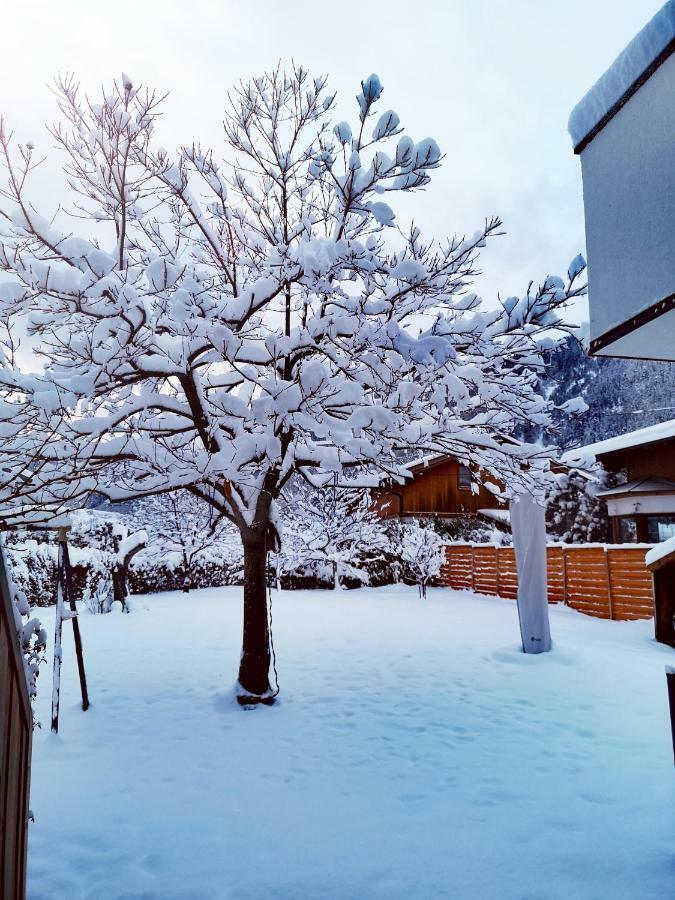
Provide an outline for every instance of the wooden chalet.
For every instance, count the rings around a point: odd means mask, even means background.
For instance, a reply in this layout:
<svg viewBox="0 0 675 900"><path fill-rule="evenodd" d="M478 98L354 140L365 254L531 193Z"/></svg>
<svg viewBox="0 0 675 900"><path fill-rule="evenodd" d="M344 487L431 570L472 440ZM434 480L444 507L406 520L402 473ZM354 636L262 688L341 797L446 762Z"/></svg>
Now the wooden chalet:
<svg viewBox="0 0 675 900"><path fill-rule="evenodd" d="M616 543L657 543L675 536L675 419L637 430L566 453L562 460L571 464L576 460L594 459L603 466L617 484L598 494L606 501L612 529L612 540Z"/></svg>
<svg viewBox="0 0 675 900"><path fill-rule="evenodd" d="M506 512L505 506L485 487L475 471L452 457L445 455L422 460L410 466L411 478L404 484L393 484L373 491L375 511L383 518L402 517L434 517L438 518L473 517L492 511Z"/></svg>

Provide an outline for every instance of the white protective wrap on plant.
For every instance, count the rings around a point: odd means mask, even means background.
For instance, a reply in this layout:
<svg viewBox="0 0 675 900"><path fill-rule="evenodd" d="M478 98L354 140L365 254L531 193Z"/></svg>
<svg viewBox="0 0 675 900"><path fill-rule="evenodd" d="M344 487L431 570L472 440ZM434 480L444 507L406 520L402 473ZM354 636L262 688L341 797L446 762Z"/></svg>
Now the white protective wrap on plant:
<svg viewBox="0 0 675 900"><path fill-rule="evenodd" d="M540 653L549 651L551 647L547 592L546 545L545 510L531 495L520 494L510 506L511 523L518 575L518 594L517 603L523 649L524 653Z"/></svg>

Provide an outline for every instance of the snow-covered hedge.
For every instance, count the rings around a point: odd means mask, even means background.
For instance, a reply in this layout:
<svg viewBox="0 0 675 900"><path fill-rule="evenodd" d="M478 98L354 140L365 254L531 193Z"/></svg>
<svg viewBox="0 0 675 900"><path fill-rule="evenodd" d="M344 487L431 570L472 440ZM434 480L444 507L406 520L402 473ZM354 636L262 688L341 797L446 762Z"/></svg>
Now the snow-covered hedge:
<svg viewBox="0 0 675 900"><path fill-rule="evenodd" d="M177 554L167 554L163 561L142 555L132 563L129 575L129 585L132 593L152 593L166 591L183 590L185 582L185 570L182 558ZM243 584L243 552L237 557L224 558L220 560L210 555L197 556L190 564L189 575L189 587L195 589Z"/></svg>
<svg viewBox="0 0 675 900"><path fill-rule="evenodd" d="M16 537L6 551L7 559L16 588L27 597L31 606L46 607L56 602L57 548L55 544L41 543L32 539L20 541ZM133 560L129 574L129 583L132 593L149 593L183 589L184 572L179 554L167 554L162 562L141 557ZM242 554L219 561L211 555L192 560L190 571L190 587L199 588L239 584L243 582ZM76 599L83 599L86 592L93 595L97 585L105 576L103 568L104 553L93 547L71 547L70 553Z"/></svg>
<svg viewBox="0 0 675 900"><path fill-rule="evenodd" d="M183 552L176 550L160 552L152 528L149 545L133 558L128 575L128 585L132 595L243 584L243 554L238 536L234 541L219 539L214 549L201 549L191 553L187 571ZM349 589L363 585L382 586L401 580L418 584L419 578L400 547L394 522L378 524L380 538L376 553L372 540L368 546L351 546L350 567L341 572L341 585ZM56 601L57 545L14 533L8 537L6 553L16 587L28 598L31 606L48 606ZM105 528L95 528L77 521L71 534L70 553L76 599L87 601L97 597L102 585L110 578L111 555L107 540L109 536ZM335 576L329 559L316 554L299 552L284 560L277 573L274 555L270 557L270 582L278 581L283 590L334 588ZM482 542L505 537L492 526L472 520L458 520L449 523L434 522L433 527L442 543L471 540ZM99 516L103 525L111 513Z"/></svg>

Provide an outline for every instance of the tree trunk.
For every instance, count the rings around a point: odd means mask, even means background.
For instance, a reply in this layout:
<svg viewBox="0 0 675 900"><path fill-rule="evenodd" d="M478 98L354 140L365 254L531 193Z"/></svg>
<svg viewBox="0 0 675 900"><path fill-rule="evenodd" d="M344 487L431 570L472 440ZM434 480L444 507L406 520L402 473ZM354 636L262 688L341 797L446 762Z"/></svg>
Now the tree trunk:
<svg viewBox="0 0 675 900"><path fill-rule="evenodd" d="M266 564L267 551L264 530L251 529L251 533L243 539L244 551L244 594L243 643L239 674L239 701L242 705L261 702L269 704L273 702L269 681L270 655L270 639L268 622Z"/></svg>
<svg viewBox="0 0 675 900"><path fill-rule="evenodd" d="M183 552L183 566L182 591L185 593L189 593L191 584L190 575L190 565L185 552Z"/></svg>
<svg viewBox="0 0 675 900"><path fill-rule="evenodd" d="M128 612L127 599L127 574L126 565L117 563L113 568L111 575L113 594L113 602L120 602L122 611Z"/></svg>

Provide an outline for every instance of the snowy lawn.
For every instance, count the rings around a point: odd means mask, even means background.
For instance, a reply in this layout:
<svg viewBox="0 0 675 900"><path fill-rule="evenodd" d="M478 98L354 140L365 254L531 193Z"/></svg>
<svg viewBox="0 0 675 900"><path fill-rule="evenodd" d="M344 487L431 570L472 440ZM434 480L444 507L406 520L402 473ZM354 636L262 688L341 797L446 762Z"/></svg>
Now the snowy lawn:
<svg viewBox="0 0 675 900"><path fill-rule="evenodd" d="M401 588L275 594L274 631L282 693L275 708L240 711L228 689L236 672L241 628L240 588L134 598L132 615L81 616L92 709L84 715L79 708L72 637L66 624L61 735L49 734L49 673L44 669L39 682L39 716L45 728L35 735L29 861L29 900L322 900L383 900L445 898L460 900L642 900L672 897L675 874L675 780L670 744L664 665L675 661L674 652L652 641L652 622L618 623L595 620L561 607L551 609L554 652L536 658L519 653L515 604L436 588L421 602L414 589ZM50 629L53 613L42 611Z"/></svg>

